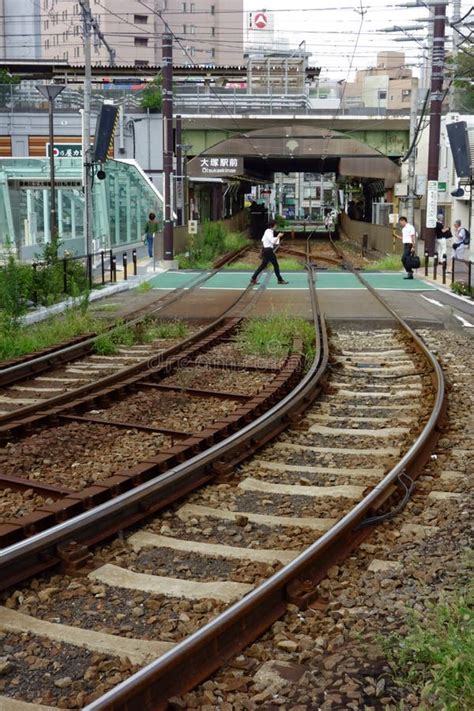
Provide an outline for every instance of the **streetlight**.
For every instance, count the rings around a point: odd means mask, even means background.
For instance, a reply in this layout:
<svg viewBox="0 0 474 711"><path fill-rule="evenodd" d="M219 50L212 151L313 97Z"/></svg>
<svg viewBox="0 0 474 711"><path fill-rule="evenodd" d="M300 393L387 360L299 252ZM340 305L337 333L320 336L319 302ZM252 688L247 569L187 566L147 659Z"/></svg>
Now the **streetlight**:
<svg viewBox="0 0 474 711"><path fill-rule="evenodd" d="M40 85L35 88L48 100L49 106L49 137L50 171L51 196L50 213L50 240L52 243L57 230L56 207L55 179L54 158L54 133L53 110L54 100L64 89L66 85L50 84L45 85Z"/></svg>

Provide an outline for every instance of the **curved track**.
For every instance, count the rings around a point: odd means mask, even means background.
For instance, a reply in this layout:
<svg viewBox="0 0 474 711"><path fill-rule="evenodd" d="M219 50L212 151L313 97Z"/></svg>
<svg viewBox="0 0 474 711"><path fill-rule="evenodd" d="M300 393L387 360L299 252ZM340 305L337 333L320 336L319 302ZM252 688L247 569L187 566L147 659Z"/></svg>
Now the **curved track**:
<svg viewBox="0 0 474 711"><path fill-rule="evenodd" d="M441 367L416 335L392 312L395 327L379 334L333 334L331 358L323 320L318 316L312 274L309 280L315 312L316 358L309 372L294 390L268 412L204 452L90 512L1 552L0 569L6 575L39 559L57 560L57 549L74 540L77 548L100 538L112 519L121 527L142 513L157 510L219 474L221 481L207 486L173 514L149 520L145 531L139 531L124 542L96 552L84 589L83 597L128 589L130 597L149 610L162 610L162 596L176 600L172 608L187 610L171 628L178 633L162 636L170 621L160 611L148 618L148 630L130 635L130 616L127 639L117 640L119 631L113 633L116 654L131 659L141 669L95 701L96 689L83 694L88 709L165 709L169 698L190 689L220 666L224 660L249 643L281 616L290 602L304 607L312 598L316 584L334 562L343 558L367 535L370 525L396 511L409 498L411 484L431 453L443 415L444 389ZM63 584L56 579L54 591L47 580L36 592L25 591L8 599L10 609L0 609L0 625L12 635L26 629L46 632L45 622L63 619L60 604L62 588L71 589L74 576ZM292 426L276 444L271 445L230 479L236 463L271 439L290 422ZM210 562L217 557L239 561L239 566L217 572ZM85 612L93 603L79 604L79 618L71 624L91 627ZM59 625L48 633L66 641L68 627ZM157 577L144 573L159 567L165 586L160 589ZM199 608L213 620L200 629ZM98 638L86 634L88 649L98 649ZM319 395L323 394L304 417L303 413ZM157 654L160 643L163 654L146 665ZM327 517L327 501L331 501L331 517ZM107 619L107 603L100 613ZM163 551L172 551L172 562ZM412 400L406 407L407 392Z"/></svg>

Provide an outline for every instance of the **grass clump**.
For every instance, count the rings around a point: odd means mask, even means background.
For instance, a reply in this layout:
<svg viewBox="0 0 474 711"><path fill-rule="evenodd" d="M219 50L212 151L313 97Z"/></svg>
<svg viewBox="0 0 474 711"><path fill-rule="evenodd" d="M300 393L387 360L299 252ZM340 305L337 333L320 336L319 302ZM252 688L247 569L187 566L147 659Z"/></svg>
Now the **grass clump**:
<svg viewBox="0 0 474 711"><path fill-rule="evenodd" d="M144 281L140 283L136 289L139 292L146 292L151 291L153 287L149 281Z"/></svg>
<svg viewBox="0 0 474 711"><path fill-rule="evenodd" d="M295 259L288 258L278 259L281 272L298 271L304 271L303 263ZM243 261L237 261L225 266L224 269L231 270L254 271L256 267L256 264ZM268 270L273 271L273 267L269 264Z"/></svg>
<svg viewBox="0 0 474 711"><path fill-rule="evenodd" d="M18 325L12 329L0 327L0 359L4 360L18 357L39 351L61 342L83 335L99 332L105 328L105 324L88 314L81 313L80 309L69 309L63 316L52 317L45 321L31 326L24 326Z"/></svg>
<svg viewBox="0 0 474 711"><path fill-rule="evenodd" d="M119 321L117 327L109 332L99 335L95 340L93 349L96 354L103 355L113 355L117 353L120 347L130 347L134 345L149 343L158 339L168 339L181 338L187 335L188 328L186 324L178 321L168 322L157 322L145 319L133 327Z"/></svg>
<svg viewBox="0 0 474 711"><path fill-rule="evenodd" d="M456 294L464 296L468 296L472 298L474 297L474 287L470 288L468 284L458 281L454 281L451 286L451 290Z"/></svg>
<svg viewBox="0 0 474 711"><path fill-rule="evenodd" d="M368 265L364 267L364 271L399 271L403 268L400 255L386 255L385 257L379 260L372 262Z"/></svg>
<svg viewBox="0 0 474 711"><path fill-rule="evenodd" d="M241 349L246 353L270 356L281 358L291 351L294 338L301 338L303 342L303 351L308 362L313 360L315 351L315 336L314 327L310 322L297 318L293 318L283 315L273 315L260 319L249 319L244 323L237 336L237 341Z"/></svg>
<svg viewBox="0 0 474 711"><path fill-rule="evenodd" d="M472 672L472 661L474 657L474 636L473 591L472 587L452 594L429 611L424 617L412 615L409 621L411 631L406 637L392 636L386 643L386 653L400 683L409 684L418 692L421 700L420 710L437 709L445 711L462 711L474 708L474 678Z"/></svg>
<svg viewBox="0 0 474 711"><path fill-rule="evenodd" d="M190 239L188 246L188 250L185 254L175 255L180 269L206 269L211 268L216 258L228 252L233 251L249 244L249 242L241 233L228 232L223 224L219 222L205 222L202 226L199 234Z"/></svg>

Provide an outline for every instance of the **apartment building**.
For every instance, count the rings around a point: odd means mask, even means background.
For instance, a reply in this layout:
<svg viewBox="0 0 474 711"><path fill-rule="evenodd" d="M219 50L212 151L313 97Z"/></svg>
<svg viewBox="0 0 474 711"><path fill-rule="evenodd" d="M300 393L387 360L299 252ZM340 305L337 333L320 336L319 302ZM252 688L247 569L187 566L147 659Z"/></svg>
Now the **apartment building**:
<svg viewBox="0 0 474 711"><path fill-rule="evenodd" d="M234 65L243 63L243 0L145 0L91 0L90 5L93 16L110 46L115 50L117 65L144 66L161 64L162 33L168 29L174 34L173 57L175 65L201 64L210 65ZM69 0L38 0L42 5L41 35L42 58L67 60L73 64L82 64L84 60L82 33L82 12L80 3ZM92 51L92 61L97 64L109 62L109 53L103 43L95 42Z"/></svg>
<svg viewBox="0 0 474 711"><path fill-rule="evenodd" d="M412 92L418 85L418 79L413 76L412 71L405 63L405 54L401 52L388 51L377 54L377 66L357 71L355 81L346 83L344 88L343 107L377 108L381 110L397 110L406 109L408 114L410 109Z"/></svg>
<svg viewBox="0 0 474 711"><path fill-rule="evenodd" d="M41 13L40 6L30 0L0 0L0 59L39 59L41 55Z"/></svg>

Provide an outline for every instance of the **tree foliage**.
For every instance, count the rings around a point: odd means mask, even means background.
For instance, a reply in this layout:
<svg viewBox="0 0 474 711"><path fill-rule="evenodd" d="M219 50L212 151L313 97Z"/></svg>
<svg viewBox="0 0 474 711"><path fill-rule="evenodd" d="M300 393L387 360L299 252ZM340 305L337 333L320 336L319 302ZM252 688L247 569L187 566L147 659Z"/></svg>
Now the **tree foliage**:
<svg viewBox="0 0 474 711"><path fill-rule="evenodd" d="M457 55L446 60L451 66L451 74L455 90L455 109L463 113L474 113L474 55L468 53L460 49Z"/></svg>
<svg viewBox="0 0 474 711"><path fill-rule="evenodd" d="M157 75L147 86L144 90L141 96L141 107L144 109L148 109L154 111L160 111L162 106L162 79L161 75Z"/></svg>

